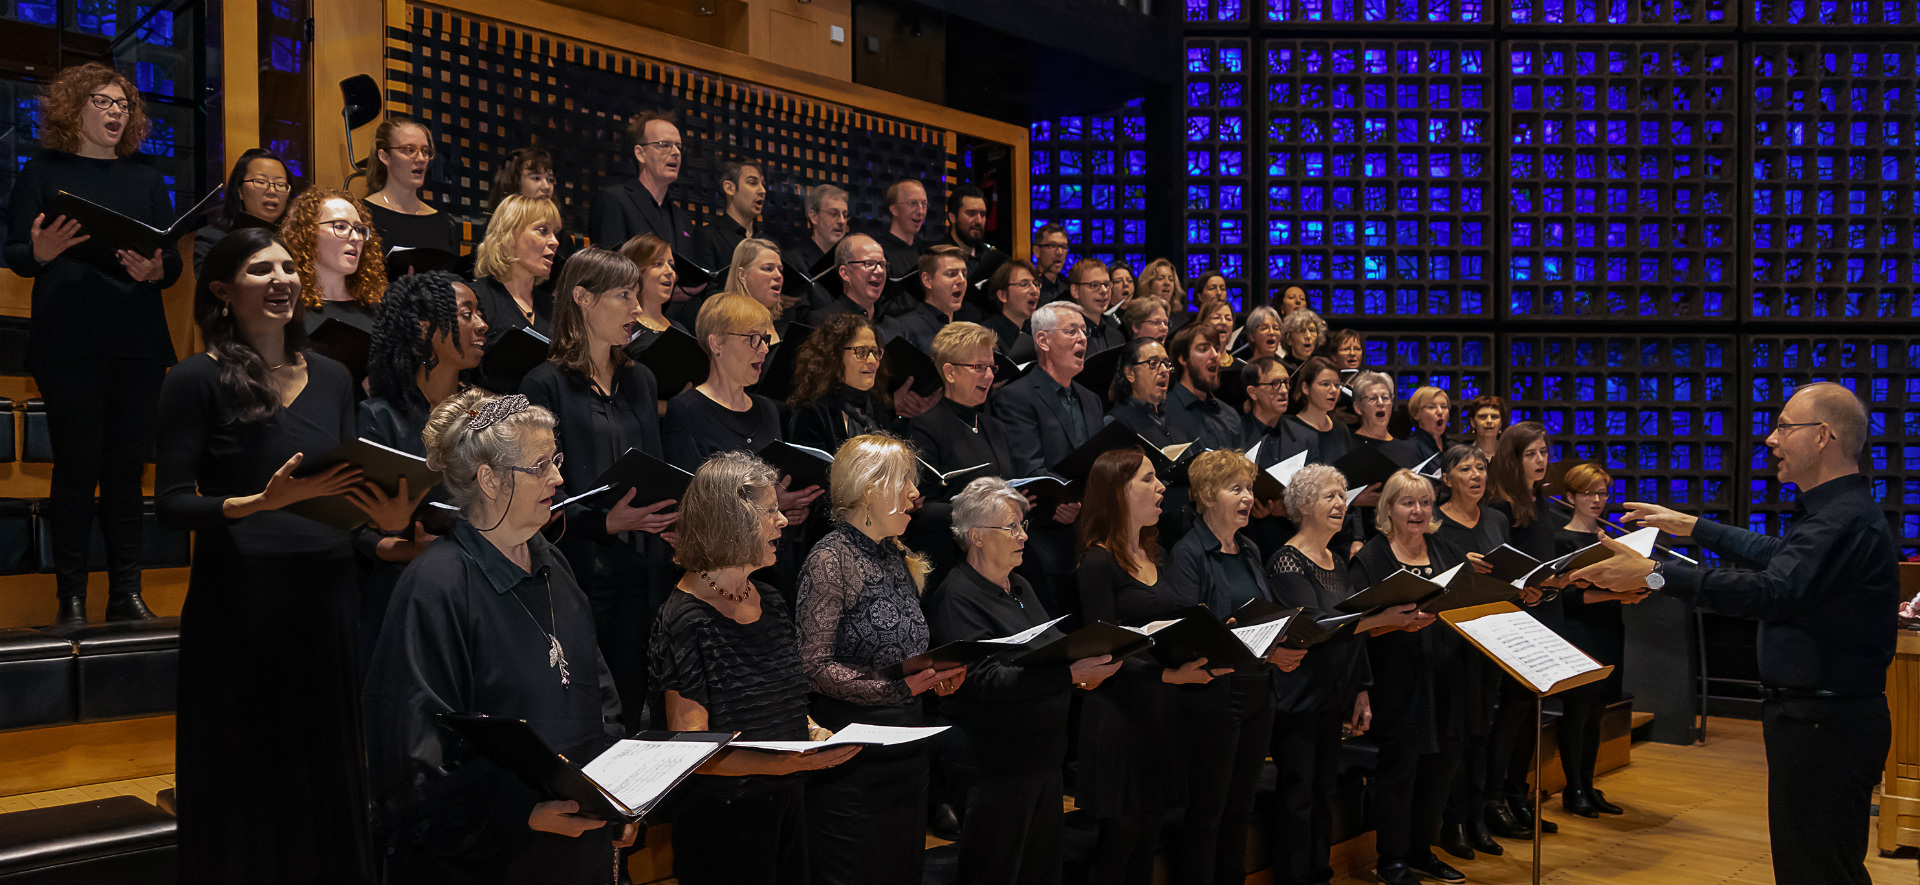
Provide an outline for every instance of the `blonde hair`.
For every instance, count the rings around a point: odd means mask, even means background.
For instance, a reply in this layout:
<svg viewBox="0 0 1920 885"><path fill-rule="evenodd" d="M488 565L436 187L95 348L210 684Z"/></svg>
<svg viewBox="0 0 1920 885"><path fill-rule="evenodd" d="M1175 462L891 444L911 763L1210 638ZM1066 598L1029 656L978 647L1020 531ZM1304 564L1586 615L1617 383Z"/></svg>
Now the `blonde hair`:
<svg viewBox="0 0 1920 885"><path fill-rule="evenodd" d="M561 219L558 209L551 200L534 200L514 194L504 198L491 216L484 239L475 252L475 276L503 279L509 274L517 260L515 256L515 241L527 229L541 223L551 225L558 235ZM543 276L536 278L536 283L547 279Z"/></svg>
<svg viewBox="0 0 1920 885"><path fill-rule="evenodd" d="M914 450L908 443L886 433L873 433L854 437L844 442L835 454L829 481L832 507L835 519L843 522L872 492L889 497L914 489L919 473L919 460ZM906 556L908 569L917 589L922 589L931 566L924 556L908 551L898 538L891 541Z"/></svg>
<svg viewBox="0 0 1920 885"><path fill-rule="evenodd" d="M932 355L937 367L958 363L962 355L971 350L983 347L991 354L998 341L997 333L976 323L962 321L949 323L936 334L932 342Z"/></svg>
<svg viewBox="0 0 1920 885"><path fill-rule="evenodd" d="M1432 482L1409 469L1401 469L1392 474L1384 483L1375 517L1376 528L1384 534L1392 534L1391 515L1394 509L1391 502L1398 500L1402 496L1423 491L1430 497L1435 497ZM1424 533L1431 534L1439 530L1438 520L1429 518Z"/></svg>
<svg viewBox="0 0 1920 885"><path fill-rule="evenodd" d="M1165 258L1158 258L1147 264L1136 281L1136 295L1144 294L1151 295L1152 285L1163 271L1172 280L1174 294L1168 305L1170 312L1177 305L1183 307L1186 299L1186 294L1183 282L1173 262ZM1142 289L1148 290L1143 294Z"/></svg>
<svg viewBox="0 0 1920 885"><path fill-rule="evenodd" d="M1582 462L1571 467L1564 476L1562 483L1568 494L1585 493L1591 491L1597 486L1604 489L1612 483L1612 475L1593 462Z"/></svg>
<svg viewBox="0 0 1920 885"><path fill-rule="evenodd" d="M1417 419L1418 413L1432 403L1436 397L1446 397L1451 405L1451 398L1446 390L1432 386L1421 386L1408 399L1407 410L1409 417Z"/></svg>
<svg viewBox="0 0 1920 885"><path fill-rule="evenodd" d="M698 468L680 503L677 527L680 539L674 550L673 564L689 571L707 571L723 568L758 564L757 549L763 515L756 499L761 490L775 490L779 479L775 470L760 459L740 451L716 453Z"/></svg>
<svg viewBox="0 0 1920 885"><path fill-rule="evenodd" d="M711 352L710 338L716 335L772 330L772 317L766 307L750 296L739 294L723 294L706 300L696 316L695 332L701 346Z"/></svg>
<svg viewBox="0 0 1920 885"><path fill-rule="evenodd" d="M500 397L485 390L470 388L443 401L431 411L422 433L429 468L440 473L449 502L467 512L479 501L478 470L483 465L498 467L512 464L526 455L525 446L530 434L541 430L552 431L556 423L553 414L541 406L531 406L475 433L468 430L469 423L484 406Z"/></svg>
<svg viewBox="0 0 1920 885"><path fill-rule="evenodd" d="M745 282L745 275L741 272L749 265L756 261L761 251L770 251L777 259L781 256L779 247L769 240L758 238L743 239L734 249L729 260L729 272L726 288L722 294L731 295L749 295Z"/></svg>
<svg viewBox="0 0 1920 885"><path fill-rule="evenodd" d="M1236 481L1251 484L1259 469L1238 450L1216 450L1206 452L1195 458L1189 469L1190 500L1197 514L1204 514L1221 492Z"/></svg>

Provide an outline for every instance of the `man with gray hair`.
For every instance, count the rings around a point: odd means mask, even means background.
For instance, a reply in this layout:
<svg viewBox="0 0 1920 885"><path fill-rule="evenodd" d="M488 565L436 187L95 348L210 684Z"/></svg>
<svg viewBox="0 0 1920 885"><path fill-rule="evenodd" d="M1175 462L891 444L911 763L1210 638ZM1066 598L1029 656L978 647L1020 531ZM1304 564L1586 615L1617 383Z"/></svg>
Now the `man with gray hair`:
<svg viewBox="0 0 1920 885"><path fill-rule="evenodd" d="M1602 535L1615 556L1569 576L1616 592L1651 587L1722 614L1759 621L1759 670L1764 689L1763 728L1769 771L1769 824L1775 879L1782 883L1870 883L1865 865L1872 800L1892 738L1885 677L1895 651L1900 593L1894 537L1857 464L1867 432L1867 412L1853 391L1832 382L1802 386L1779 412L1766 444L1778 460L1778 481L1799 487L1796 515L1784 536L1777 538L1700 519L1653 504L1628 503L1625 520L1692 539L1737 565L1716 568L1647 559Z"/></svg>
<svg viewBox="0 0 1920 885"><path fill-rule="evenodd" d="M784 260L795 268L809 273L827 257L847 234L850 216L849 199L846 191L831 184L819 184L808 189L804 205L811 235L807 240L786 250L783 254ZM805 308L810 311L825 307L834 296L825 286L815 283L806 294Z"/></svg>

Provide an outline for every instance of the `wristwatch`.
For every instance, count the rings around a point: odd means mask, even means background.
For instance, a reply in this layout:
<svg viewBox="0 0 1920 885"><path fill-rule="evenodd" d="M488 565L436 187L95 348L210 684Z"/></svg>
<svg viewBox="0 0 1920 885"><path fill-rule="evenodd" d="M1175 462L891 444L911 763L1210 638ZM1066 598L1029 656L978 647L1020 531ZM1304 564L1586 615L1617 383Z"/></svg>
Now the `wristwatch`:
<svg viewBox="0 0 1920 885"><path fill-rule="evenodd" d="M1653 568L1645 578L1645 582L1648 589L1654 591L1660 591L1664 586L1666 581L1662 573L1663 563L1656 562Z"/></svg>

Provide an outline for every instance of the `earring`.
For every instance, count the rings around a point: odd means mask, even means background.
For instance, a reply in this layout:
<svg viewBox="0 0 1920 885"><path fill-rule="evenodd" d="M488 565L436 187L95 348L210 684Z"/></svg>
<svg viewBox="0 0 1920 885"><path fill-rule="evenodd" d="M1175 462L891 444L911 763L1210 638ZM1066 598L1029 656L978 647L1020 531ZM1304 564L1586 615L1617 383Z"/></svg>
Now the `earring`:
<svg viewBox="0 0 1920 885"><path fill-rule="evenodd" d="M223 303L220 312L220 317L226 317L229 313L229 306Z"/></svg>
<svg viewBox="0 0 1920 885"><path fill-rule="evenodd" d="M865 527L872 527L871 511L869 510L866 515L865 520Z"/></svg>

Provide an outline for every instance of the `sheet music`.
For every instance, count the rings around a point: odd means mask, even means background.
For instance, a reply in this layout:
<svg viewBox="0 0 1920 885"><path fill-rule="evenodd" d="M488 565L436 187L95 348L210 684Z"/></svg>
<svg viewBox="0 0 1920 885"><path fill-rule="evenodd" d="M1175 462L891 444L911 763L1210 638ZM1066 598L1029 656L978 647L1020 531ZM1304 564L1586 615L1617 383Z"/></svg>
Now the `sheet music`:
<svg viewBox="0 0 1920 885"><path fill-rule="evenodd" d="M1242 641L1254 656L1264 657L1272 647L1276 639L1285 629L1292 619L1291 616L1260 624L1233 628L1229 631Z"/></svg>
<svg viewBox="0 0 1920 885"><path fill-rule="evenodd" d="M1266 471L1283 486L1290 485L1294 475L1306 466L1307 453L1303 451L1271 466Z"/></svg>
<svg viewBox="0 0 1920 885"><path fill-rule="evenodd" d="M1162 629L1180 622L1180 618L1152 621L1142 627L1123 626L1123 628L1140 634L1144 636L1150 636Z"/></svg>
<svg viewBox="0 0 1920 885"><path fill-rule="evenodd" d="M621 740L583 767L582 771L606 792L631 811L643 809L673 787L684 775L697 766L714 751L714 743L706 741L655 741Z"/></svg>
<svg viewBox="0 0 1920 885"><path fill-rule="evenodd" d="M1045 623L1006 637L982 640L984 642L1012 645L1023 645L1037 637L1067 618L1067 616L1062 616Z"/></svg>
<svg viewBox="0 0 1920 885"><path fill-rule="evenodd" d="M779 752L807 752L837 746L852 744L887 746L908 743L927 738L946 730L949 726L927 727L902 727L852 723L824 741L734 741L728 746Z"/></svg>
<svg viewBox="0 0 1920 885"><path fill-rule="evenodd" d="M1602 666L1528 613L1511 611L1455 624L1458 628L1511 668L1537 690L1544 692L1560 681L1598 669Z"/></svg>

